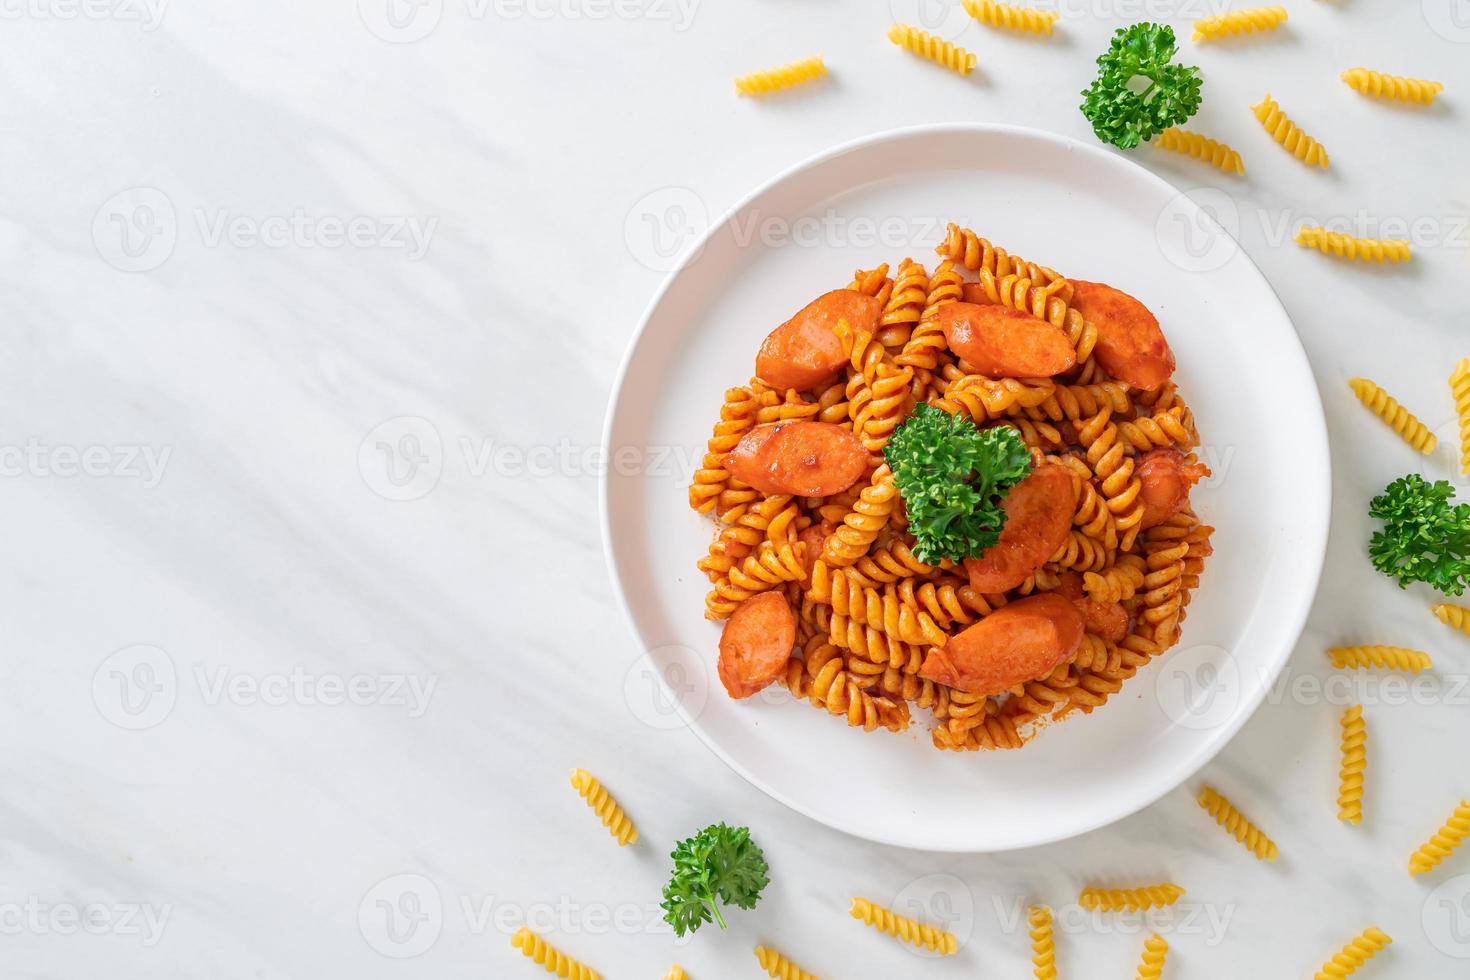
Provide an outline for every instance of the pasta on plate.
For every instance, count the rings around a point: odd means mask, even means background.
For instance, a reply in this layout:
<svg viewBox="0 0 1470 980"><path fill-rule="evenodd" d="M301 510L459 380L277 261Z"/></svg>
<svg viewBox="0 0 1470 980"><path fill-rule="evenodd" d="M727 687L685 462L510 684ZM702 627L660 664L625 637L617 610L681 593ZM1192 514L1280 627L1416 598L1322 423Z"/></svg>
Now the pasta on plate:
<svg viewBox="0 0 1470 980"><path fill-rule="evenodd" d="M698 566L711 582L704 615L723 624L718 673L731 697L746 698L773 683L864 730L903 731L920 708L933 714L935 747L954 750L1019 747L1047 722L1098 708L1144 665L1175 644L1210 547L1212 530L1190 507L1190 489L1206 475L1193 415L1171 379L1175 360L1157 320L1139 300L1109 285L1072 278L1015 256L971 231L951 224L932 272L912 259L857 272L847 286L822 294L769 334L757 355L755 377L728 391L689 490L690 507L714 519L716 535Z"/></svg>

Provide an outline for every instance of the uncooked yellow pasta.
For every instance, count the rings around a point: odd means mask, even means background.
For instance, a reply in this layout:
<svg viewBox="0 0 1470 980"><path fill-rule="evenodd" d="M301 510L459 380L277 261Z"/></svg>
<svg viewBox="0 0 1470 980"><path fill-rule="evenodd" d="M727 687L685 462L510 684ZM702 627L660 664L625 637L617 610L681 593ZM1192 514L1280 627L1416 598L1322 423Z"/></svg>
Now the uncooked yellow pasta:
<svg viewBox="0 0 1470 980"><path fill-rule="evenodd" d="M1389 936L1376 927L1371 927L1352 940L1330 959L1314 976L1314 980L1341 980L1353 974L1381 949L1393 941Z"/></svg>
<svg viewBox="0 0 1470 980"><path fill-rule="evenodd" d="M1268 94L1263 100L1252 107L1252 111L1271 137L1296 158L1310 166L1329 167L1328 153L1321 144L1301 130L1281 109L1277 102Z"/></svg>
<svg viewBox="0 0 1470 980"><path fill-rule="evenodd" d="M1378 416L1416 450L1425 455L1432 453L1437 445L1437 438L1422 422L1379 386L1369 379L1358 377L1349 380L1350 387L1359 400L1371 411Z"/></svg>
<svg viewBox="0 0 1470 980"><path fill-rule="evenodd" d="M1452 395L1455 404L1461 441L1460 468L1462 473L1470 474L1470 360L1462 358L1457 362L1449 379Z"/></svg>
<svg viewBox="0 0 1470 980"><path fill-rule="evenodd" d="M778 951L759 944L754 951L760 966L774 980L819 980L816 976L802 969Z"/></svg>
<svg viewBox="0 0 1470 980"><path fill-rule="evenodd" d="M1079 900L1082 907L1091 910L1112 912L1123 911L1133 912L1172 905L1185 894L1184 889L1172 883L1161 884L1129 889L1108 889L1093 887L1083 888Z"/></svg>
<svg viewBox="0 0 1470 980"><path fill-rule="evenodd" d="M514 933L511 939L512 946L522 952L524 956L543 966L546 971L566 980L601 980L601 974L569 956L547 943L540 936L523 926Z"/></svg>
<svg viewBox="0 0 1470 980"><path fill-rule="evenodd" d="M976 56L967 50L913 26L897 23L892 25L888 33L889 40L913 53L939 64L963 76L970 74L976 66Z"/></svg>
<svg viewBox="0 0 1470 980"><path fill-rule="evenodd" d="M1154 143L1160 148L1193 157L1206 162L1221 170L1243 176L1245 171L1241 155L1228 145L1178 127L1170 127L1159 134Z"/></svg>
<svg viewBox="0 0 1470 980"><path fill-rule="evenodd" d="M1408 865L1410 876L1417 876L1433 870L1460 846L1470 832L1470 801L1462 800L1439 830L1410 856Z"/></svg>
<svg viewBox="0 0 1470 980"><path fill-rule="evenodd" d="M943 955L954 955L958 950L958 942L955 936L947 931L900 915L865 898L854 897L851 904L850 915L871 927L900 940Z"/></svg>
<svg viewBox="0 0 1470 980"><path fill-rule="evenodd" d="M1340 77L1352 88L1365 95L1420 104L1431 104L1438 93L1444 90L1444 85L1439 82L1386 74L1360 67L1343 71Z"/></svg>
<svg viewBox="0 0 1470 980"><path fill-rule="evenodd" d="M796 61L774 68L755 72L738 77L735 81L736 92L741 96L763 95L809 82L828 74L822 57L818 55Z"/></svg>
<svg viewBox="0 0 1470 980"><path fill-rule="evenodd" d="M636 827L600 782L584 769L576 768L571 771L571 784L593 810L621 847L637 842L639 834Z"/></svg>
<svg viewBox="0 0 1470 980"><path fill-rule="evenodd" d="M663 980L688 980L688 976L680 964L675 963L670 969Z"/></svg>
<svg viewBox="0 0 1470 980"><path fill-rule="evenodd" d="M1215 820L1218 824L1255 855L1260 860L1275 861L1278 855L1277 845L1236 809L1231 802L1211 787L1204 786L1197 801Z"/></svg>
<svg viewBox="0 0 1470 980"><path fill-rule="evenodd" d="M1334 667L1340 669L1380 668L1417 674L1423 670L1432 667L1432 660L1429 654L1414 649L1382 645L1368 645L1330 648L1328 654Z"/></svg>
<svg viewBox="0 0 1470 980"><path fill-rule="evenodd" d="M1054 24L1060 17L1060 12L1040 10L994 0L963 0L963 8L976 20L988 26L1018 31L1048 35L1052 34Z"/></svg>
<svg viewBox="0 0 1470 980"><path fill-rule="evenodd" d="M1448 603L1441 603L1432 607L1433 614L1443 623L1470 635L1470 610L1462 606Z"/></svg>
<svg viewBox="0 0 1470 980"><path fill-rule="evenodd" d="M1055 948L1052 910L1044 906L1033 906L1028 909L1029 936L1031 943L1034 980L1057 980L1057 970L1055 964Z"/></svg>
<svg viewBox="0 0 1470 980"><path fill-rule="evenodd" d="M1342 762L1340 770L1339 820L1351 824L1360 824L1362 820L1362 805L1367 735L1361 704L1345 709L1341 722L1341 744Z"/></svg>
<svg viewBox="0 0 1470 980"><path fill-rule="evenodd" d="M1146 940L1143 953L1137 973L1137 980L1160 980L1168 948L1167 942L1156 933L1152 933Z"/></svg>
<svg viewBox="0 0 1470 980"><path fill-rule="evenodd" d="M1287 10L1281 6L1265 6L1228 12L1195 21L1195 32L1192 37L1193 41L1212 40L1239 34L1277 30L1288 18Z"/></svg>
<svg viewBox="0 0 1470 980"><path fill-rule="evenodd" d="M1323 227L1304 227L1298 230L1295 240L1299 245L1341 258L1356 261L1386 262L1395 263L1408 261L1411 257L1410 241L1394 239L1378 239L1355 236L1331 231Z"/></svg>

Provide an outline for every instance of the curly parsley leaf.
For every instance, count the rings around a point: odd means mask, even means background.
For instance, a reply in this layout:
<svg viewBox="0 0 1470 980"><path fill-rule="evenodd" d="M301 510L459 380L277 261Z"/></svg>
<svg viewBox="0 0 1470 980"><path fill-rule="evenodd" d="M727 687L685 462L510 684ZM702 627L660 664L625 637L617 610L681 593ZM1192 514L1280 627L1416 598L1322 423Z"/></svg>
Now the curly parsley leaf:
<svg viewBox="0 0 1470 980"><path fill-rule="evenodd" d="M1186 122L1199 108L1201 101L1199 68L1172 63L1178 48L1172 27L1146 22L1117 30L1109 49L1097 59L1099 75L1083 93L1082 113L1091 121L1098 140L1130 150L1170 127Z"/></svg>
<svg viewBox="0 0 1470 980"><path fill-rule="evenodd" d="M927 563L978 556L996 542L1007 518L999 503L1005 494L1031 471L1031 454L1017 432L1007 425L978 431L968 418L922 403L895 430L884 451L905 507L911 533L915 535L914 556Z"/></svg>
<svg viewBox="0 0 1470 980"><path fill-rule="evenodd" d="M1417 474L1409 474L1390 483L1382 494L1372 499L1369 508L1369 516L1384 522L1383 528L1373 534L1369 546L1370 559L1376 569L1397 579L1402 589L1410 582L1424 582L1447 595L1460 596L1470 582L1470 503L1453 504L1454 487L1446 480L1429 483Z"/></svg>
<svg viewBox="0 0 1470 980"><path fill-rule="evenodd" d="M682 937L713 919L724 929L726 925L720 909L721 903L751 910L769 881L768 867L762 851L751 839L747 827L730 827L721 823L707 827L694 836L680 842L671 854L674 864L671 880L664 886L662 907L677 936Z"/></svg>

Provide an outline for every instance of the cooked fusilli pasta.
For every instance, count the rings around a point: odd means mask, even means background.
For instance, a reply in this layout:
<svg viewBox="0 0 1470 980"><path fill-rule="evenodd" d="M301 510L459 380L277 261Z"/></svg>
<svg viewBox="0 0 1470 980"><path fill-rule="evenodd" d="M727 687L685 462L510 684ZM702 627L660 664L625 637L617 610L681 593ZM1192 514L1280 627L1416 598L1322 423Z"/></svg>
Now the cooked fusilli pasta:
<svg viewBox="0 0 1470 980"><path fill-rule="evenodd" d="M1470 801L1462 800L1439 830L1410 856L1408 867L1410 875L1417 876L1433 870L1463 844L1466 837L1470 832Z"/></svg>
<svg viewBox="0 0 1470 980"><path fill-rule="evenodd" d="M816 976L802 969L778 951L759 944L755 949L755 954L760 966L774 980L820 980Z"/></svg>
<svg viewBox="0 0 1470 980"><path fill-rule="evenodd" d="M1352 88L1365 95L1420 104L1431 104L1438 93L1444 90L1444 85L1439 82L1386 74L1360 67L1343 71L1340 77Z"/></svg>
<svg viewBox="0 0 1470 980"><path fill-rule="evenodd" d="M1302 227L1294 238L1297 244L1334 256L1354 261L1369 261L1381 264L1385 262L1395 263L1408 261L1411 257L1410 243L1406 240L1366 238L1331 231L1323 227Z"/></svg>
<svg viewBox="0 0 1470 980"><path fill-rule="evenodd" d="M1272 138L1298 159L1310 166L1329 167L1328 154L1321 144L1301 130L1280 108L1279 104L1268 94L1263 100L1251 108L1253 112Z"/></svg>
<svg viewBox="0 0 1470 980"><path fill-rule="evenodd" d="M963 7L974 19L986 25L1016 31L1048 35L1052 34L1054 24L1061 17L1058 11L1039 10L994 0L963 0Z"/></svg>
<svg viewBox="0 0 1470 980"><path fill-rule="evenodd" d="M1350 379L1349 386L1357 398L1371 411L1385 422L1413 448L1424 455L1432 453L1437 445L1437 438L1422 422L1379 386L1368 379L1359 377Z"/></svg>
<svg viewBox="0 0 1470 980"><path fill-rule="evenodd" d="M1166 941L1156 933L1152 933L1145 941L1144 949L1137 973L1137 980L1160 980L1169 946Z"/></svg>
<svg viewBox="0 0 1470 980"><path fill-rule="evenodd" d="M1159 133L1156 143L1160 148L1193 157L1208 163L1220 170L1243 176L1245 172L1242 157L1237 151L1225 144L1181 128L1171 127Z"/></svg>
<svg viewBox="0 0 1470 980"><path fill-rule="evenodd" d="M1367 668L1371 667L1412 673L1416 674L1433 666L1430 654L1408 648L1380 645L1329 648L1328 654L1334 667L1340 669Z"/></svg>
<svg viewBox="0 0 1470 980"><path fill-rule="evenodd" d="M1112 912L1122 911L1133 912L1172 905L1185 894L1184 889L1172 883L1161 884L1130 889L1107 889L1092 887L1083 888L1079 900L1084 909Z"/></svg>
<svg viewBox="0 0 1470 980"><path fill-rule="evenodd" d="M1044 906L1033 906L1028 909L1029 936L1031 943L1034 980L1057 980L1057 971L1055 963L1055 948L1052 910Z"/></svg>
<svg viewBox="0 0 1470 980"><path fill-rule="evenodd" d="M1371 927L1352 940L1330 959L1314 976L1314 980L1342 980L1356 972L1368 960L1384 947L1392 942L1391 938L1376 927Z"/></svg>
<svg viewBox="0 0 1470 980"><path fill-rule="evenodd" d="M1202 789L1198 799L1199 805L1214 818L1216 822L1255 855L1260 860L1275 861L1278 855L1277 845L1236 809L1232 803L1212 788L1207 786Z"/></svg>
<svg viewBox="0 0 1470 980"><path fill-rule="evenodd" d="M601 980L601 974L558 950L524 925L514 933L511 939L511 945L539 965L543 966L546 971L566 980Z"/></svg>
<svg viewBox="0 0 1470 980"><path fill-rule="evenodd" d="M768 94L773 92L809 82L826 75L827 69L820 55L806 58L766 70L757 71L735 79L736 94L747 96Z"/></svg>
<svg viewBox="0 0 1470 980"><path fill-rule="evenodd" d="M1342 733L1341 742L1342 763L1340 771L1339 820L1351 824L1360 824L1362 820L1363 775L1366 768L1366 753L1367 733L1362 711L1362 704L1345 709L1341 722Z"/></svg>
<svg viewBox="0 0 1470 980"><path fill-rule="evenodd" d="M1470 359L1461 358L1456 364L1454 369L1448 380L1455 405L1461 442L1460 469L1463 474L1470 474Z"/></svg>
<svg viewBox="0 0 1470 980"><path fill-rule="evenodd" d="M976 65L976 56L971 52L934 35L913 26L895 23L889 30L888 37L891 42L913 53L937 63L961 75L969 75Z"/></svg>
<svg viewBox="0 0 1470 980"><path fill-rule="evenodd" d="M637 842L639 834L636 827L599 781L584 769L571 769L571 784L593 810L621 847Z"/></svg>
<svg viewBox="0 0 1470 980"><path fill-rule="evenodd" d="M1195 22L1195 32L1192 37L1193 41L1210 40L1253 32L1276 31L1288 18L1287 10L1281 6L1267 6L1232 11L1200 19Z"/></svg>
<svg viewBox="0 0 1470 980"><path fill-rule="evenodd" d="M944 930L897 914L864 898L856 897L852 899L850 911L852 917L879 931L898 939L943 955L954 955L958 950L958 941L954 935Z"/></svg>

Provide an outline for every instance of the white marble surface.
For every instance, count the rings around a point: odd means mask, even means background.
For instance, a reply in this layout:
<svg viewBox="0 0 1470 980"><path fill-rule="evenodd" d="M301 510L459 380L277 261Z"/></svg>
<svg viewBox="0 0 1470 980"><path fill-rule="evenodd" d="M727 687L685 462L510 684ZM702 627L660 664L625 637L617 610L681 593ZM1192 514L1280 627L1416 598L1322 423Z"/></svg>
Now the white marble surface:
<svg viewBox="0 0 1470 980"><path fill-rule="evenodd" d="M1018 976L1027 972L1015 903L1035 897L1063 907L1085 881L1176 879L1199 901L1170 925L1170 977L1306 977L1343 941L1376 922L1397 940L1363 976L1448 979L1470 971L1470 857L1461 855L1424 882L1404 874L1406 855L1469 790L1465 673L1470 644L1431 619L1425 590L1400 592L1365 562L1366 497L1405 470L1450 475L1450 451L1421 462L1361 412L1342 382L1370 372L1448 435L1453 431L1444 378L1466 343L1470 12L1462 0L1292 2L1289 28L1263 41L1185 50L1209 79L1197 127L1238 146L1251 171L1244 181L1144 148L1133 158L1236 215L1243 241L1293 314L1323 390L1333 439L1336 519L1323 588L1286 685L1204 773L1275 833L1284 859L1260 866L1208 824L1183 787L1132 819L1061 845L996 856L952 857L867 846L789 813L725 769L688 732L649 728L620 693L635 650L605 580L591 468L616 362L661 274L651 224L720 213L759 181L835 143L905 123L995 119L1089 138L1075 103L1111 27L1148 15L1186 26L1204 5L1071 0L1056 40L1037 43L930 16L980 54L981 71L965 82L888 46L888 1L416 0L388 20L387 0L252 4L21 0L3 5L3 274L7 312L0 371L6 614L1 704L0 921L7 977L534 977L506 939L523 918L612 977L658 977L676 957L698 978L754 976L753 942L770 941L825 977ZM654 910L671 840L719 818L751 825L776 874L760 908L676 945ZM850 894L909 898L937 885L970 942L953 962L924 962L845 919ZM1417 258L1409 269L1355 270L1289 244L1302 220L1356 217L1416 223ZM1320 691L1326 644L1385 641L1433 650L1442 684ZM1137 921L1083 922L1066 914L1059 952L1066 977L1128 976L1142 942ZM1335 823L1337 705L1365 699L1374 743L1365 826ZM821 50L835 78L799 97L758 104L731 96L732 75ZM1335 78L1355 64L1444 79L1450 91L1431 112L1369 103ZM1269 89L1331 149L1333 169L1311 173L1266 141L1246 107ZM640 822L645 842L618 852L565 785L574 764L601 774Z"/></svg>

